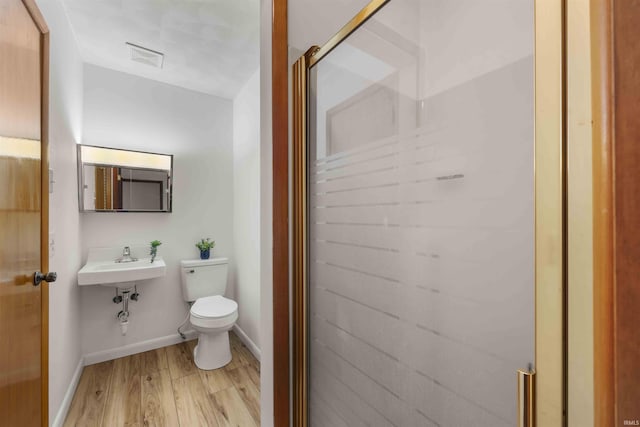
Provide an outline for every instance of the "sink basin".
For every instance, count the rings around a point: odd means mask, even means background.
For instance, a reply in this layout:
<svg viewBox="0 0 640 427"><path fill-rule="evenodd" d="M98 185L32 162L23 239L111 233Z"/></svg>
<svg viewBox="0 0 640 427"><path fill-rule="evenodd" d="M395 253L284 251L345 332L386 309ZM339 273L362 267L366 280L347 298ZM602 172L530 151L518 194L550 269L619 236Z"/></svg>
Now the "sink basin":
<svg viewBox="0 0 640 427"><path fill-rule="evenodd" d="M125 288L134 284L126 282L134 282L161 277L166 274L166 265L161 256L156 257L153 263L150 262L150 257L142 258L134 262L120 263L114 262L117 257L111 256L106 259L100 259L100 254L110 254L114 251L96 250L94 251L90 250L88 261L78 272L78 283L80 286L93 285L100 285Z"/></svg>

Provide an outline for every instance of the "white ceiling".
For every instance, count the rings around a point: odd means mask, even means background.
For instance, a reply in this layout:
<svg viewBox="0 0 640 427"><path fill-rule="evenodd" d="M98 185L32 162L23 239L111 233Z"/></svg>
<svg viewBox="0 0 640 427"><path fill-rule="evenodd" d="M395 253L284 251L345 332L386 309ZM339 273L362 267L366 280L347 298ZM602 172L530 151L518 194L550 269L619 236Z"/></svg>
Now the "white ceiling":
<svg viewBox="0 0 640 427"><path fill-rule="evenodd" d="M84 61L93 64L198 91L231 99L259 66L259 0L63 0ZM164 64L162 69L132 61L125 41L164 53Z"/></svg>

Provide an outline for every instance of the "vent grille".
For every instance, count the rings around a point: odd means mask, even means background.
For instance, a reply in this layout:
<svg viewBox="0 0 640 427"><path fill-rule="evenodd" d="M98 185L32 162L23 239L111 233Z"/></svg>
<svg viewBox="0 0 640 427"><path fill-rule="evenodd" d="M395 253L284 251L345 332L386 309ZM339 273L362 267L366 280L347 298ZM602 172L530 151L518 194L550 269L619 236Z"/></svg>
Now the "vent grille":
<svg viewBox="0 0 640 427"><path fill-rule="evenodd" d="M152 66L158 68L163 68L164 54L141 46L126 42L126 45L129 47L131 60L147 65Z"/></svg>

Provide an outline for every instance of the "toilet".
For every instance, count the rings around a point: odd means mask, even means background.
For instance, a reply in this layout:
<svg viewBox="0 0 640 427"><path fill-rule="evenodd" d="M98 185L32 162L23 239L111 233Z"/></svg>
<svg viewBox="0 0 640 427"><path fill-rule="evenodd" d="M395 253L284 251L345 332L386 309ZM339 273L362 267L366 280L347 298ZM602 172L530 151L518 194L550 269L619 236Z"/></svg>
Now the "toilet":
<svg viewBox="0 0 640 427"><path fill-rule="evenodd" d="M213 370L224 366L232 360L228 331L232 328L238 317L238 306L236 302L223 296L226 289L228 268L228 258L212 258L204 260L181 260L181 280L183 297L185 301L192 303L189 320L194 329L198 332L198 343L194 350L194 360L197 367L204 370Z"/></svg>

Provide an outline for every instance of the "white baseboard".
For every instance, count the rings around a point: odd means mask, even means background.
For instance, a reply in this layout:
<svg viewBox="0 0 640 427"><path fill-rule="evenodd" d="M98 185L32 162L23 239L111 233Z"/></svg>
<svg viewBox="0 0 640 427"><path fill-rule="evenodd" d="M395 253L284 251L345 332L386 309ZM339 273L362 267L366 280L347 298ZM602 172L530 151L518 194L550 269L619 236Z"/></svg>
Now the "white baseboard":
<svg viewBox="0 0 640 427"><path fill-rule="evenodd" d="M56 415L51 424L52 427L62 427L66 418L67 414L69 410L85 364L84 363L84 358L80 357L78 364L75 370L67 390L62 401L59 409Z"/></svg>
<svg viewBox="0 0 640 427"><path fill-rule="evenodd" d="M248 348L255 357L259 362L261 359L261 351L256 345L248 336L239 326L238 324L235 324L233 328L236 333L240 339Z"/></svg>
<svg viewBox="0 0 640 427"><path fill-rule="evenodd" d="M124 346L87 354L84 357L85 366L94 364L151 350L179 343L183 341L179 333L130 344ZM184 332L188 339L194 338L198 335L196 331L191 330Z"/></svg>

